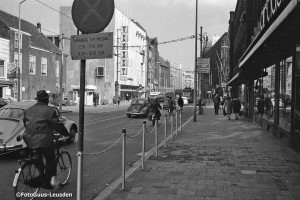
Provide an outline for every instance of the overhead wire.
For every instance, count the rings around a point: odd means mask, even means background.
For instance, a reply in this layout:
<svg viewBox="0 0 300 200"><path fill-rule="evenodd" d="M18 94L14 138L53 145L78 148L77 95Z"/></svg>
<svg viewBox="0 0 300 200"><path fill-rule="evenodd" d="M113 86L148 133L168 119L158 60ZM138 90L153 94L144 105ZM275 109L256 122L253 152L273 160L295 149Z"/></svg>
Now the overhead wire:
<svg viewBox="0 0 300 200"><path fill-rule="evenodd" d="M40 3L41 4L42 4L47 7L61 14L62 15L63 15L71 19L73 18L63 13L48 5L38 0L34 0Z"/></svg>

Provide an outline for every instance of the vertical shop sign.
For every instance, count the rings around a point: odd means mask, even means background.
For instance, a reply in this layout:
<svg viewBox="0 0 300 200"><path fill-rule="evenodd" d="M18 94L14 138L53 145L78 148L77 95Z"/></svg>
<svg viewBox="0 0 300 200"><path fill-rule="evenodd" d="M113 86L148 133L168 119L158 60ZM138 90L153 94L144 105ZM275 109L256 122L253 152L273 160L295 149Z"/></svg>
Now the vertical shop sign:
<svg viewBox="0 0 300 200"><path fill-rule="evenodd" d="M127 78L128 72L128 26L122 26L121 29L121 46L120 55L121 59L120 68L120 80L122 81L126 81L129 79Z"/></svg>

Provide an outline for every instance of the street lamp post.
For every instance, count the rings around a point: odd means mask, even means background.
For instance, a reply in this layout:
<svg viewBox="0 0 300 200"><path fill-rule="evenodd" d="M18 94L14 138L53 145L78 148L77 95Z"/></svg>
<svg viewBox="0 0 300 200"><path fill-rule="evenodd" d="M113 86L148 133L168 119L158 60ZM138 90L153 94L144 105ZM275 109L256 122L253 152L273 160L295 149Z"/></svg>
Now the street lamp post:
<svg viewBox="0 0 300 200"><path fill-rule="evenodd" d="M20 50L21 40L20 42L21 38L21 25L20 12L21 4L25 2L27 0L24 0L20 2L19 5L19 23L18 38L18 78L17 76L18 80L18 85L17 90L18 88L17 99L18 103L21 99L20 93L21 87L20 88L21 82L21 80L20 75L21 77L20 70Z"/></svg>
<svg viewBox="0 0 300 200"><path fill-rule="evenodd" d="M194 77L194 96L193 101L194 99L193 117L193 121L196 122L197 118L196 117L196 99L197 83L197 29L198 25L197 27L198 20L197 22L198 14L198 0L196 0L196 11L195 28L195 60Z"/></svg>
<svg viewBox="0 0 300 200"><path fill-rule="evenodd" d="M115 90L115 100L117 103L119 92L119 83L118 78L119 80L118 76L119 70L119 58L118 60L119 56L119 31L122 29L117 29L117 53L116 57L117 55L116 60L116 75Z"/></svg>

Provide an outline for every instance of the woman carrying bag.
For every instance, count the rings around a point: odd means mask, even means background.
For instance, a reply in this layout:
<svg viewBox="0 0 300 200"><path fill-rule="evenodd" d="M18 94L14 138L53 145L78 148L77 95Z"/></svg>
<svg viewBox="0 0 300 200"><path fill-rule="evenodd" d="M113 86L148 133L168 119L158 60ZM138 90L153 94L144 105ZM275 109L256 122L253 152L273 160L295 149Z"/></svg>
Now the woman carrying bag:
<svg viewBox="0 0 300 200"><path fill-rule="evenodd" d="M227 117L229 121L231 116L232 110L232 102L230 97L227 97L227 98L224 103L223 111L223 115L225 112L226 117L227 115Z"/></svg>

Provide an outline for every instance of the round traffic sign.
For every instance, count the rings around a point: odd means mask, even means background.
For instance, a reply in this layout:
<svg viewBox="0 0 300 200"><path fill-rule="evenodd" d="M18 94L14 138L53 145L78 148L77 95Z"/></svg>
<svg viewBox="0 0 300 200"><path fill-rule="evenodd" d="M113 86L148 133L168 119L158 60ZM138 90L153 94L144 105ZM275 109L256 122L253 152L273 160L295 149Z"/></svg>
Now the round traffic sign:
<svg viewBox="0 0 300 200"><path fill-rule="evenodd" d="M84 34L96 33L100 32L105 29L113 17L115 5L114 4L114 0L74 0L72 7L72 18L75 25L78 29L80 31Z"/></svg>

